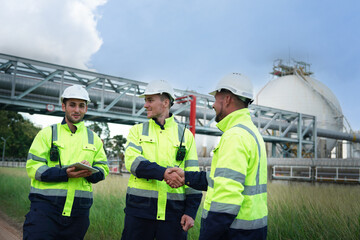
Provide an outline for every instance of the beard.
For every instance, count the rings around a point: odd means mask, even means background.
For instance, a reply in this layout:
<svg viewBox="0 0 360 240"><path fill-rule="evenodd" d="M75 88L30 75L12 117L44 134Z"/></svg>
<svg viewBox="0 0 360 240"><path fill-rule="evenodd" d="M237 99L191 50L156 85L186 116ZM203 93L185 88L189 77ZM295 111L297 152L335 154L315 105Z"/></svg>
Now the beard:
<svg viewBox="0 0 360 240"><path fill-rule="evenodd" d="M219 108L219 113L216 114L215 120L217 123L221 121L224 117L222 105L220 109Z"/></svg>
<svg viewBox="0 0 360 240"><path fill-rule="evenodd" d="M73 124L74 124L78 123L82 121L84 116L81 116L81 114L80 114L80 118L76 119L74 118L69 114L65 114L67 120Z"/></svg>
<svg viewBox="0 0 360 240"><path fill-rule="evenodd" d="M221 117L220 114L217 114L215 120L217 123L221 121Z"/></svg>

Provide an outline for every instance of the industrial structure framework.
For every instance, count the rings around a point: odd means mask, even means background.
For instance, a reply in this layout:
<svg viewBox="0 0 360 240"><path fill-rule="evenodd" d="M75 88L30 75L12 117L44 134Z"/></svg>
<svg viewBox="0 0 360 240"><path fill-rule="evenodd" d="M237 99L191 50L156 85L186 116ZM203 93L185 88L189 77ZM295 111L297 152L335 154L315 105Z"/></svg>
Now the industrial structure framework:
<svg viewBox="0 0 360 240"><path fill-rule="evenodd" d="M283 64L283 61L280 59L274 60L273 71L269 73L271 74L278 77L279 77L291 75L295 75L299 78L314 92L323 99L326 104L337 114L337 118L342 119L344 120L343 125L345 129L346 132L353 132L352 128L347 119L337 107L333 104L331 100L327 98L324 94L320 92L310 84L306 78L308 76L314 75L312 74L314 73L310 71L310 68L311 64L301 61L292 60L294 64L294 66Z"/></svg>
<svg viewBox="0 0 360 240"><path fill-rule="evenodd" d="M85 118L94 121L107 122L131 125L147 121L145 111L143 99L138 98L144 91L147 84L143 82L59 65L8 55L0 53L0 109L35 114L62 116L60 97L64 89L69 86L75 84L83 85L89 93L91 101ZM355 142L360 142L360 136L355 134L318 129L316 125L316 117L314 116L256 105L250 105L250 110L253 121L258 127L265 141L271 143L272 148L271 157L278 158L290 157L297 158L317 158L316 137L322 137L345 140ZM177 121L182 124L190 124L190 128L197 133L216 136L220 136L221 132L215 127L215 113L212 109L214 97L191 91L186 91L175 89L175 95L178 99L176 104L172 107L172 113L177 116Z"/></svg>

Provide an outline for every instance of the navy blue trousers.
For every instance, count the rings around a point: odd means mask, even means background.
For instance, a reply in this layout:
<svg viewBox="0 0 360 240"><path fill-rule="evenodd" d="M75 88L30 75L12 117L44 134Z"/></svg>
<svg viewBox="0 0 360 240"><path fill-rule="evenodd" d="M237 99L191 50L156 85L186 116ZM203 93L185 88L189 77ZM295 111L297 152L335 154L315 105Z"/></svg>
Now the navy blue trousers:
<svg viewBox="0 0 360 240"><path fill-rule="evenodd" d="M154 240L156 237L156 240L187 240L187 233L183 231L181 226L180 219L173 221L169 221L153 220L136 217L126 214L125 217L125 222L124 229L122 235L122 240Z"/></svg>
<svg viewBox="0 0 360 240"><path fill-rule="evenodd" d="M204 227L204 221L202 218L199 240L266 240L267 238L267 226L264 227L259 229L251 230L245 230L229 229L220 236L216 236L208 234L207 233Z"/></svg>
<svg viewBox="0 0 360 240"><path fill-rule="evenodd" d="M90 222L88 216L70 217L63 216L59 213L51 213L45 210L36 208L31 208L29 212L25 217L26 217L23 227L23 239L26 240L67 240L79 240L83 239L89 226Z"/></svg>

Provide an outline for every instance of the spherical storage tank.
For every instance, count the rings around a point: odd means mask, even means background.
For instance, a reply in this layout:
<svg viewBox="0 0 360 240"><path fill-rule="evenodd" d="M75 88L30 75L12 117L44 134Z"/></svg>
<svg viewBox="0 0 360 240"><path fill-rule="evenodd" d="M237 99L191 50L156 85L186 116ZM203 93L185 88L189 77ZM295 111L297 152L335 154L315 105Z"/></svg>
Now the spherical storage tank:
<svg viewBox="0 0 360 240"><path fill-rule="evenodd" d="M343 123L342 110L336 97L329 88L319 81L307 75L295 68L294 73L289 75L285 75L274 79L267 83L259 92L256 96L255 104L311 115L315 115L317 119L317 128L338 131L342 131L343 127ZM330 139L322 140L317 141L318 147L318 157L330 157L330 153L336 144L336 140Z"/></svg>

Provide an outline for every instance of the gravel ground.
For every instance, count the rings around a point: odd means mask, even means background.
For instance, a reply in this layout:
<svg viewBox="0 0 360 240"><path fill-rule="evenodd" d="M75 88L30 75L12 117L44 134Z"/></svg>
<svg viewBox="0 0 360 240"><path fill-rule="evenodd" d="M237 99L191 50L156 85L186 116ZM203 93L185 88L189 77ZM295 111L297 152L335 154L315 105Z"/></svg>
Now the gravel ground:
<svg viewBox="0 0 360 240"><path fill-rule="evenodd" d="M22 224L14 222L14 221L2 212L0 210L0 240L18 240L22 239Z"/></svg>

